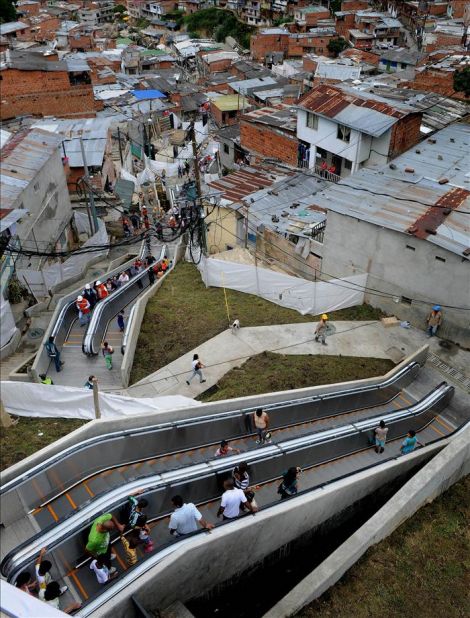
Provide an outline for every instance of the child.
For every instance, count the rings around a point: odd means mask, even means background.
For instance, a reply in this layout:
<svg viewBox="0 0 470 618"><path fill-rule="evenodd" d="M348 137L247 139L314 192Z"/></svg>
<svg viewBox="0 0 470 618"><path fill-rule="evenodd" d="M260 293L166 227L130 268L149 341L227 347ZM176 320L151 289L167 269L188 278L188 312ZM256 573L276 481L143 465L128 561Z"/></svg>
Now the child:
<svg viewBox="0 0 470 618"><path fill-rule="evenodd" d="M387 433L388 433L388 429L385 425L385 421L381 420L378 427L376 427L374 431L375 445L375 453L383 453L385 445Z"/></svg>
<svg viewBox="0 0 470 618"><path fill-rule="evenodd" d="M103 356L105 360L106 366L108 370L112 370L113 366L112 359L112 354L114 353L114 349L109 344L106 340L103 344L102 351Z"/></svg>
<svg viewBox="0 0 470 618"><path fill-rule="evenodd" d="M37 584L39 591L39 597L43 598L47 585L52 582L52 578L50 572L52 567L52 563L47 560L43 560L44 555L46 554L47 548L42 548L38 557L35 563L35 569ZM60 595L64 594L68 589L67 585L60 588Z"/></svg>
<svg viewBox="0 0 470 618"><path fill-rule="evenodd" d="M150 529L147 523L147 516L142 514L138 517L136 525L136 529L139 534L139 539L144 545L144 552L149 553L153 551L154 547L153 541L150 535Z"/></svg>
<svg viewBox="0 0 470 618"><path fill-rule="evenodd" d="M117 323L120 330L120 332L124 332L125 328L124 317L124 310L120 311L117 317Z"/></svg>
<svg viewBox="0 0 470 618"><path fill-rule="evenodd" d="M113 566L110 570L102 561L102 557L99 556L90 563L90 570L94 571L99 584L105 584L116 577L118 576L117 569Z"/></svg>
<svg viewBox="0 0 470 618"><path fill-rule="evenodd" d="M127 539L125 536L121 536L121 541L124 548L126 559L128 566L132 566L136 564L138 559L136 547L143 544L143 540L140 539L140 534L139 530L133 530L127 535Z"/></svg>

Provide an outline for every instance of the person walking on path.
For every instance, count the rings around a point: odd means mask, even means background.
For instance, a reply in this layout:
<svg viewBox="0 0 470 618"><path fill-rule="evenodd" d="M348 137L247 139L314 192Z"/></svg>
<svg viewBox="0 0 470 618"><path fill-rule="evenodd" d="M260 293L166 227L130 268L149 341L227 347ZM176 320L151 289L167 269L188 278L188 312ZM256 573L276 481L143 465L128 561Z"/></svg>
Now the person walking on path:
<svg viewBox="0 0 470 618"><path fill-rule="evenodd" d="M139 496L144 491L142 490L134 494L129 495L126 503L122 510L122 515L120 516L121 522L124 525L125 529L134 529L137 525L138 520L140 515L142 515L144 510L148 505L148 499Z"/></svg>
<svg viewBox="0 0 470 618"><path fill-rule="evenodd" d="M283 500L294 495L298 494L298 477L301 471L300 467L290 467L283 475L283 479L278 488L278 492L281 496L281 500Z"/></svg>
<svg viewBox="0 0 470 618"><path fill-rule="evenodd" d="M439 328L442 322L442 313L440 305L435 305L432 309L426 320L427 326L427 333L429 337L436 336L438 328Z"/></svg>
<svg viewBox="0 0 470 618"><path fill-rule="evenodd" d="M409 430L400 448L401 454L406 454L410 453L414 451L417 445L423 446L417 439L415 430Z"/></svg>
<svg viewBox="0 0 470 618"><path fill-rule="evenodd" d="M222 440L220 446L215 453L215 457L221 457L230 455L235 454L239 454L240 450L229 446L229 444L226 440Z"/></svg>
<svg viewBox="0 0 470 618"><path fill-rule="evenodd" d="M120 332L124 332L125 330L124 311L125 310L121 310L118 315L117 318L117 322Z"/></svg>
<svg viewBox="0 0 470 618"><path fill-rule="evenodd" d="M91 310L89 301L85 298L83 296L79 295L76 300L76 307L78 311L79 322L81 327L89 323L91 316Z"/></svg>
<svg viewBox="0 0 470 618"><path fill-rule="evenodd" d="M237 518L240 514L240 508L247 508L254 516L255 510L247 498L244 491L235 487L233 479L230 478L224 481L224 487L225 491L221 498L221 504L217 513L217 517L222 516L224 520L232 520Z"/></svg>
<svg viewBox="0 0 470 618"><path fill-rule="evenodd" d="M203 375L202 370L205 366L200 360L198 354L194 354L192 364L192 373L190 377L186 382L188 386L189 386L193 378L198 374L200 383L207 382Z"/></svg>
<svg viewBox="0 0 470 618"><path fill-rule="evenodd" d="M180 495L176 495L171 499L175 509L170 518L169 526L170 534L177 537L197 531L198 525L202 528L209 531L214 528L214 525L205 520L200 512L193 503L184 503L183 499Z"/></svg>
<svg viewBox="0 0 470 618"><path fill-rule="evenodd" d="M269 428L269 415L260 408L255 411L253 415L254 424L256 428L257 436L256 444L264 444L269 437L268 426Z"/></svg>
<svg viewBox="0 0 470 618"><path fill-rule="evenodd" d="M383 453L386 441L386 437L389 429L385 425L385 421L381 420L378 427L374 428L375 448L375 453Z"/></svg>
<svg viewBox="0 0 470 618"><path fill-rule="evenodd" d="M108 370L112 370L113 367L112 358L114 351L113 347L109 345L109 344L106 340L103 344L102 353L105 360L106 366Z"/></svg>
<svg viewBox="0 0 470 618"><path fill-rule="evenodd" d="M111 560L115 557L111 553L110 532L116 529L122 533L125 527L118 522L116 518L111 513L106 513L96 518L93 522L90 530L86 547L86 551L94 558L100 558L103 564L107 566L111 575L117 570L111 567Z"/></svg>
<svg viewBox="0 0 470 618"><path fill-rule="evenodd" d="M328 327L327 323L328 321L328 314L322 314L321 318L316 327L315 332L315 340L316 342L320 341L323 345L327 345L326 340L326 335Z"/></svg>
<svg viewBox="0 0 470 618"><path fill-rule="evenodd" d="M46 351L49 358L53 359L55 366L56 372L60 372L64 363L60 359L60 353L54 341L54 337L50 336L45 346Z"/></svg>
<svg viewBox="0 0 470 618"><path fill-rule="evenodd" d="M51 385L55 384L54 383L50 376L49 376L46 374L40 374L39 377L41 381L42 384Z"/></svg>

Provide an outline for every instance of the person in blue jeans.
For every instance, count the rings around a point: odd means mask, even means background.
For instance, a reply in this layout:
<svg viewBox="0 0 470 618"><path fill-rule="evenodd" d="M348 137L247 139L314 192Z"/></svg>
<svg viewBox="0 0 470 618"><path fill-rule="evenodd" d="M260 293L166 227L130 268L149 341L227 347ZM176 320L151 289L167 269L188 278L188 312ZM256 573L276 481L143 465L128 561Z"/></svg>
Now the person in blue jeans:
<svg viewBox="0 0 470 618"><path fill-rule="evenodd" d="M54 341L54 337L50 336L47 343L45 344L45 348L48 356L54 361L56 370L58 372L60 372L64 363L60 359L60 353Z"/></svg>
<svg viewBox="0 0 470 618"><path fill-rule="evenodd" d="M424 446L418 442L415 431L413 430L409 430L407 435L402 444L400 450L402 454L406 454L410 453L414 451L417 445Z"/></svg>

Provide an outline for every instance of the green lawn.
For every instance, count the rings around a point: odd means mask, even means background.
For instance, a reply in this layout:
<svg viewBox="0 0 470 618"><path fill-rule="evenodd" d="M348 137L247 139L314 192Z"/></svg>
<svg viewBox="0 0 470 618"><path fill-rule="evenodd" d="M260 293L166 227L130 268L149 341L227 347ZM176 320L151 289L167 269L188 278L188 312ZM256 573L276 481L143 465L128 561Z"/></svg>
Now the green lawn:
<svg viewBox="0 0 470 618"><path fill-rule="evenodd" d="M398 528L390 537L368 551L358 563L354 565L336 586L298 614L298 618L401 618L405 617L424 618L462 618L470 616L470 511L470 476L467 476L432 503L424 507L408 521Z"/></svg>
<svg viewBox="0 0 470 618"><path fill-rule="evenodd" d="M239 368L235 368L226 374L215 387L197 397L202 401L213 401L269 392L293 389L337 382L368 378L383 375L392 369L394 365L391 360L372 358L323 356L319 355L284 355L266 352L251 358Z"/></svg>
<svg viewBox="0 0 470 618"><path fill-rule="evenodd" d="M178 264L156 294L148 303L139 338L131 376L131 384L171 362L226 329L229 325L223 292L222 288L206 288L195 266L189 263L183 262ZM316 321L313 316L303 316L296 311L284 308L256 296L226 289L231 321L237 317L243 326L259 326L275 324L300 323ZM371 320L378 319L384 314L368 305L364 305L329 313L331 320Z"/></svg>
<svg viewBox="0 0 470 618"><path fill-rule="evenodd" d="M10 466L55 441L74 430L83 425L86 421L75 419L33 419L24 417L20 417L17 424L7 429L0 428L0 469L4 469Z"/></svg>

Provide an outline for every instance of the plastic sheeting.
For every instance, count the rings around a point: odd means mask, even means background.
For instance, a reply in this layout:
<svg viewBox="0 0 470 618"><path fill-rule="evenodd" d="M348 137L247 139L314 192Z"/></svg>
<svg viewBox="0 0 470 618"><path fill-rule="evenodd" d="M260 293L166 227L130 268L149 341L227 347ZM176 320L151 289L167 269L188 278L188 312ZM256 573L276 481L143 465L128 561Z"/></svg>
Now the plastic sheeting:
<svg viewBox="0 0 470 618"><path fill-rule="evenodd" d="M2 348L10 342L15 333L17 329L15 321L11 307L9 301L4 299L2 294L0 292L0 348Z"/></svg>
<svg viewBox="0 0 470 618"><path fill-rule="evenodd" d="M7 412L14 415L32 417L67 418L76 418L86 420L95 419L93 393L90 389L63 386L9 381L1 382L2 401ZM100 392L99 396L101 417L106 419L142 415L163 411L202 405L198 401L182 396L166 396L151 398L135 398Z"/></svg>
<svg viewBox="0 0 470 618"><path fill-rule="evenodd" d="M47 267L42 268L41 272L23 269L18 271L18 277L22 280L26 280L34 292L47 297L48 291L58 284L70 280L75 280L83 275L90 263L100 256L106 255L108 250L104 249L105 250L73 255L62 263L57 263ZM103 245L107 244L109 239L104 222L98 218L99 231L88 239L81 248ZM84 233L90 234L90 228L88 216L82 213L75 212L75 223L79 234Z"/></svg>
<svg viewBox="0 0 470 618"><path fill-rule="evenodd" d="M259 296L276 304L299 311L302 315L309 314L315 315L340 309L362 304L364 300L364 288L367 278L367 274L361 274L342 279L315 282L250 265L202 257L198 267L204 282L206 286L224 287Z"/></svg>
<svg viewBox="0 0 470 618"><path fill-rule="evenodd" d="M63 618L68 615L59 610L31 595L26 593L5 581L0 579L0 608L5 615L17 618Z"/></svg>

